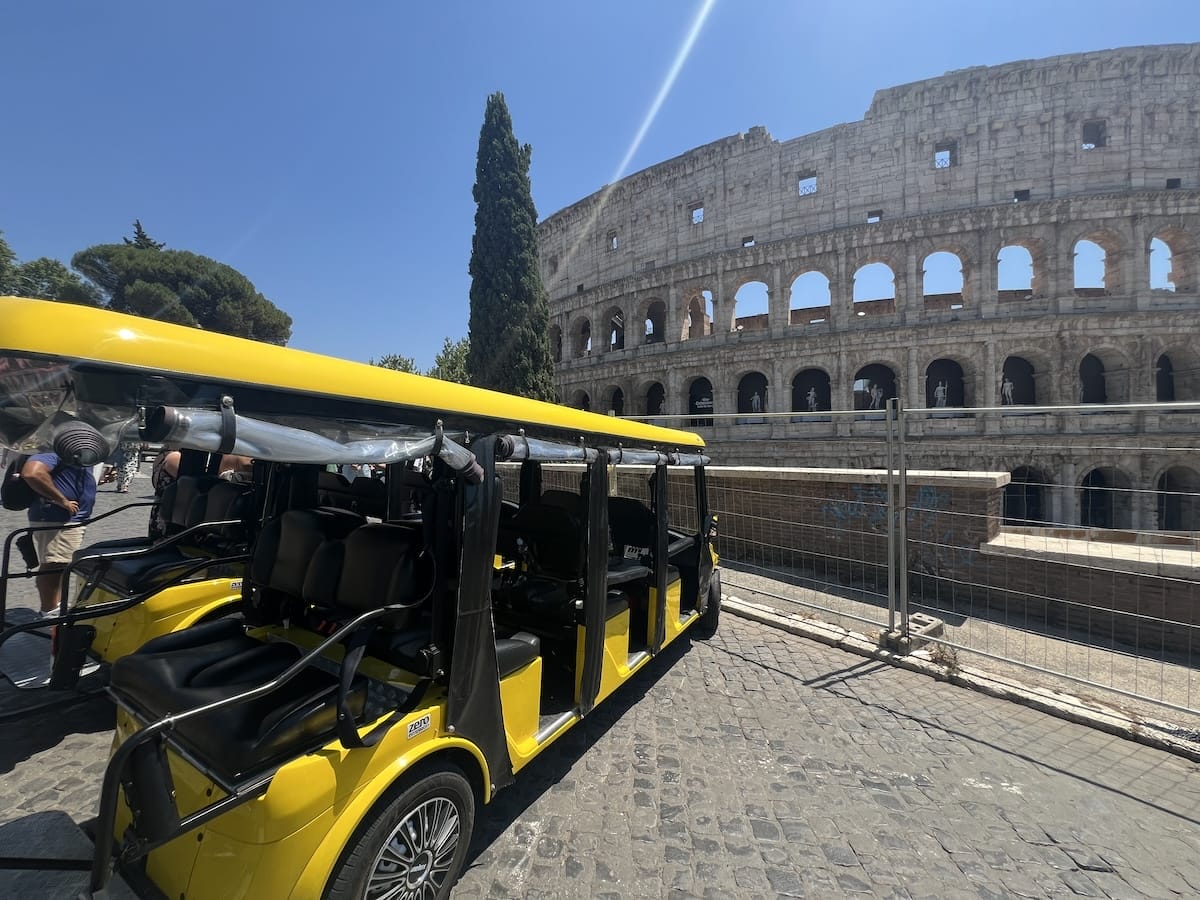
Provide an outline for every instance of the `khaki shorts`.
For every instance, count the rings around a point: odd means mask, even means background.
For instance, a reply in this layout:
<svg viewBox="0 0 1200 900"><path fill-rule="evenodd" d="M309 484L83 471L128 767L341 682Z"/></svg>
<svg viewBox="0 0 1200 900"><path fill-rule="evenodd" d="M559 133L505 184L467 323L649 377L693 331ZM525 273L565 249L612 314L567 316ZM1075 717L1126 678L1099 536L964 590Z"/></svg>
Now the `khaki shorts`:
<svg viewBox="0 0 1200 900"><path fill-rule="evenodd" d="M40 563L39 571L46 571L60 568L71 562L73 553L81 547L86 526L70 528L59 527L53 530L35 531L33 535ZM30 522L30 526L59 525L61 523L48 523Z"/></svg>

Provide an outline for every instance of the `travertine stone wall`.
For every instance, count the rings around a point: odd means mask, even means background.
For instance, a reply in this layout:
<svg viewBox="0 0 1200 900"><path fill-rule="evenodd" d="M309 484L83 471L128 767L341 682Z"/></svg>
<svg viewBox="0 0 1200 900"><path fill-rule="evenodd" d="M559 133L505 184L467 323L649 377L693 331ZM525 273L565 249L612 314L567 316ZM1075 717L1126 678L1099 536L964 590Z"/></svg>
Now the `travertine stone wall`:
<svg viewBox="0 0 1200 900"><path fill-rule="evenodd" d="M998 406L1005 360L1017 356L1033 367L1039 405L1079 402L1082 360L1090 353L1103 363L1109 402L1155 401L1164 353L1173 367L1175 400L1200 400L1197 257L1200 234L1200 44L1131 48L968 69L878 92L863 120L780 142L760 127L703 146L627 178L550 216L540 226L542 276L550 292L553 338L562 351L556 374L562 401L606 412L620 393L624 414L686 414L690 386L701 377L712 383L714 414L745 412L744 376L765 378L765 412L797 410L792 381L803 369L820 369L828 378L830 408L855 409L855 380L864 367L879 363L893 371L897 394L908 408L931 406L931 365L946 360L962 368L960 406ZM1040 462L1051 480L1080 479L1093 465L1130 465L1132 486L1148 488L1162 467L1156 458L1105 462L1094 438L1081 440L1060 420L1023 438L1007 426L967 428L974 440L955 449L962 429L946 429L946 441L916 463L1002 470L1031 461L1030 447L1054 435L1057 449ZM736 426L719 420L708 435L721 462L840 465L855 451L844 433L782 422ZM957 255L962 272L961 291L925 295L926 257L941 250ZM999 291L996 256L1007 246L1028 250L1034 272L1029 289ZM1103 289L1075 288L1075 253L1084 238L1105 250ZM894 276L894 297L854 299L855 272L873 261L887 263ZM829 305L803 308L791 295L796 277L815 270L829 280ZM1151 241L1169 247L1171 289L1151 289ZM752 281L767 285L768 310L737 310L737 290ZM867 440L861 462L882 464L882 446ZM712 303L703 323L687 312L705 295ZM613 320L624 325L623 346L610 347ZM816 192L800 193L801 179L816 175ZM654 320L655 340L646 342L646 319ZM1200 467L1174 453L1170 462ZM662 408L648 407L661 388Z"/></svg>

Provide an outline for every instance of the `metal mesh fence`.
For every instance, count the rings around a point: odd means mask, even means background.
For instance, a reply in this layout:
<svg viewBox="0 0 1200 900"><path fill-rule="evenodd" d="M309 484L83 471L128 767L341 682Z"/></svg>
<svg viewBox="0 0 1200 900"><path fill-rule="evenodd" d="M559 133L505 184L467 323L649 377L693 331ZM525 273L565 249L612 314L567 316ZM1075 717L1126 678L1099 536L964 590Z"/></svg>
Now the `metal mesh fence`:
<svg viewBox="0 0 1200 900"><path fill-rule="evenodd" d="M951 665L967 664L1029 683L1120 706L1148 721L1164 715L1192 730L1200 725L1200 475L1195 404L1127 404L1087 407L895 410L886 422L879 413L824 413L807 424L804 414L763 414L776 436L793 429L797 461L804 464L803 437L852 436L856 452L841 469L711 468L709 475L710 505L720 518L724 590L740 598L872 635L892 629L905 636L919 632L932 656ZM936 461L952 445L960 459L978 447L980 458L996 459L1003 443L1004 472L938 471ZM720 460L720 439L736 437L739 420L715 418L715 456Z"/></svg>

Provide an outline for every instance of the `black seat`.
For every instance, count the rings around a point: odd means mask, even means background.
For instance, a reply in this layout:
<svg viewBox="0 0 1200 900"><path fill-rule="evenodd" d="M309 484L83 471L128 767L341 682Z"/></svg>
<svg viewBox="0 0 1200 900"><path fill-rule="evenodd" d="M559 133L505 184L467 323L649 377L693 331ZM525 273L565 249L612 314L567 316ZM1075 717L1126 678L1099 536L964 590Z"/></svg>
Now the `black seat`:
<svg viewBox="0 0 1200 900"><path fill-rule="evenodd" d="M362 515L382 519L387 515L387 485L382 481L369 477L359 476L354 479L350 486L350 509Z"/></svg>
<svg viewBox="0 0 1200 900"><path fill-rule="evenodd" d="M507 638L501 638L496 641L496 652L499 675L502 679L526 666L541 654L541 643L538 637L527 632L518 632Z"/></svg>
<svg viewBox="0 0 1200 900"><path fill-rule="evenodd" d="M219 480L208 476L183 476L165 488L159 500L160 516L167 530L167 535L177 533L197 523L190 520L193 510L192 500L206 491ZM72 568L85 576L95 570L97 558L116 552L148 549L156 542L149 535L96 542L75 552L72 558ZM197 505L196 510L199 515L204 509L203 505Z"/></svg>
<svg viewBox="0 0 1200 900"><path fill-rule="evenodd" d="M645 504L635 498L611 497L608 502L609 528L613 555L627 558L648 559L653 552L656 522L654 514Z"/></svg>
<svg viewBox="0 0 1200 900"><path fill-rule="evenodd" d="M98 577L100 584L113 593L131 595L153 589L207 558L236 555L244 547L245 535L241 525L218 526L192 534L182 543L151 546L132 554L115 556L103 554L86 555L74 564L76 571L85 578ZM240 519L246 514L250 493L249 485L218 481L191 499L188 519L200 524ZM201 568L190 577L198 578L207 577Z"/></svg>
<svg viewBox="0 0 1200 900"><path fill-rule="evenodd" d="M504 526L511 534L524 542L531 557L534 572L554 577L571 580L583 577L586 560L583 525L578 517L563 507L531 502L520 508Z"/></svg>
<svg viewBox="0 0 1200 900"><path fill-rule="evenodd" d="M154 639L135 652L114 662L109 688L115 699L149 720L231 696L276 678L301 657L301 650L288 643L264 643L246 635L237 621L228 620L208 623ZM232 780L325 743L336 727L337 675L310 665L283 686L255 700L229 706L177 725L174 738ZM362 518L341 510L292 510L268 524L255 547L248 575L258 602L255 610L262 616L267 601L281 608L302 605L301 593L311 575L314 584L340 583L343 554L326 546L337 544ZM356 716L365 706L366 680L356 676L347 697Z"/></svg>

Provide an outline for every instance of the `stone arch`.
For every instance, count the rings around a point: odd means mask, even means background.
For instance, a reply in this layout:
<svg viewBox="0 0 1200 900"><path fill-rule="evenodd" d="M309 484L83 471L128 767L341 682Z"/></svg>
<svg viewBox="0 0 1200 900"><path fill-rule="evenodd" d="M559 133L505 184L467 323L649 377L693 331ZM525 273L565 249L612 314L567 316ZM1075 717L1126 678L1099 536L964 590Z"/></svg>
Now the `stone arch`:
<svg viewBox="0 0 1200 900"><path fill-rule="evenodd" d="M695 291L687 297L683 310L681 340L688 340L700 338L714 333L714 304L712 292L708 290Z"/></svg>
<svg viewBox="0 0 1200 900"><path fill-rule="evenodd" d="M664 385L659 381L653 381L644 387L642 393L645 415L650 416L667 415L666 402L666 394Z"/></svg>
<svg viewBox="0 0 1200 900"><path fill-rule="evenodd" d="M618 305L613 305L607 309L601 319L604 324L603 340L605 352L622 350L626 347L625 324L625 317L622 308Z"/></svg>
<svg viewBox="0 0 1200 900"><path fill-rule="evenodd" d="M966 381L962 365L958 361L948 358L937 358L926 367L926 408L961 407L966 406Z"/></svg>
<svg viewBox="0 0 1200 900"><path fill-rule="evenodd" d="M798 274L791 282L789 297L789 324L796 325L819 324L829 320L831 313L832 296L829 278L821 270L812 269Z"/></svg>
<svg viewBox="0 0 1200 900"><path fill-rule="evenodd" d="M1096 466L1085 473L1079 482L1080 494L1080 522L1081 526L1115 529L1128 529L1132 527L1132 481L1126 472L1114 466Z"/></svg>
<svg viewBox="0 0 1200 900"><path fill-rule="evenodd" d="M644 343L649 344L666 342L666 305L662 300L652 299L646 305L643 316L644 324Z"/></svg>
<svg viewBox="0 0 1200 900"><path fill-rule="evenodd" d="M582 389L577 389L572 392L570 406L573 408L586 411L590 411L591 407L591 402L589 393Z"/></svg>
<svg viewBox="0 0 1200 900"><path fill-rule="evenodd" d="M625 392L621 386L617 385L610 385L603 390L603 406L602 411L607 413L610 412L616 416L621 416L625 414L625 403L626 399Z"/></svg>
<svg viewBox="0 0 1200 900"><path fill-rule="evenodd" d="M1072 244L1074 280L1073 285L1076 296L1083 297L1121 294L1123 287L1123 268L1122 249L1123 243L1118 235L1106 229L1096 229L1079 234Z"/></svg>
<svg viewBox="0 0 1200 900"><path fill-rule="evenodd" d="M712 383L706 376L698 376L689 380L687 384L687 412L695 418L689 419L690 427L701 427L710 426L714 423L711 414L714 410L714 393Z"/></svg>
<svg viewBox="0 0 1200 900"><path fill-rule="evenodd" d="M571 341L570 345L572 358L580 358L590 355L592 348L592 331L591 320L586 316L581 316L576 319L571 328Z"/></svg>
<svg viewBox="0 0 1200 900"><path fill-rule="evenodd" d="M555 323L550 329L550 339L552 356L554 363L561 363L563 359L563 335L561 327Z"/></svg>
<svg viewBox="0 0 1200 900"><path fill-rule="evenodd" d="M966 271L962 256L958 253L947 249L939 249L927 254L922 263L922 287L924 308L928 310L955 310L964 308L966 291Z"/></svg>
<svg viewBox="0 0 1200 900"><path fill-rule="evenodd" d="M1197 289L1197 253L1196 242L1192 235L1175 224L1154 230L1146 249L1149 256L1150 288L1170 290L1180 293L1195 293ZM1156 257L1155 241L1162 245ZM1156 283L1156 279L1161 279L1161 283Z"/></svg>
<svg viewBox="0 0 1200 900"><path fill-rule="evenodd" d="M1049 510L1047 493L1053 482L1041 471L1031 466L1020 466L1010 472L1010 482L1005 488L1003 496L1003 514L1006 523L1014 524L1033 522L1047 522Z"/></svg>
<svg viewBox="0 0 1200 900"><path fill-rule="evenodd" d="M734 294L734 326L736 331L763 331L769 328L769 289L767 284L760 280L749 280L739 285Z"/></svg>
<svg viewBox="0 0 1200 900"><path fill-rule="evenodd" d="M1048 293L1047 278L1050 267L1050 255L1046 241L1029 233L1004 229L1000 235L1000 245L995 254L996 280L999 300L1020 300L1044 296Z"/></svg>
<svg viewBox="0 0 1200 900"><path fill-rule="evenodd" d="M999 405L1038 405L1037 377L1038 373L1033 362L1023 356L1011 355L1005 358L1001 370Z"/></svg>
<svg viewBox="0 0 1200 900"><path fill-rule="evenodd" d="M1128 403L1130 397L1130 373L1125 355L1112 348L1095 348L1081 357L1078 366L1078 404Z"/></svg>
<svg viewBox="0 0 1200 900"><path fill-rule="evenodd" d="M1200 531L1200 473L1188 466L1175 465L1165 469L1153 480L1156 498L1157 526L1160 531Z"/></svg>
<svg viewBox="0 0 1200 900"><path fill-rule="evenodd" d="M750 418L739 419L738 424L744 424L762 422L761 414L768 411L768 398L769 383L767 377L759 371L750 371L743 375L738 382L736 401L736 409L738 413L749 414Z"/></svg>
<svg viewBox="0 0 1200 900"><path fill-rule="evenodd" d="M863 316L894 313L897 290L895 269L887 262L882 260L876 260L865 263L855 270L853 277L853 296L854 312L856 316Z"/></svg>
<svg viewBox="0 0 1200 900"><path fill-rule="evenodd" d="M798 371L791 381L791 410L795 412L808 412L827 411L832 409L832 393L830 376L824 369L812 367Z"/></svg>
<svg viewBox="0 0 1200 900"><path fill-rule="evenodd" d="M884 363L873 363L860 368L856 374L853 385L854 405L855 410L865 410L884 409L888 400L897 396L896 376L894 369Z"/></svg>
<svg viewBox="0 0 1200 900"><path fill-rule="evenodd" d="M1200 353L1188 345L1173 345L1163 349L1155 359L1155 384L1156 402L1189 401L1200 400Z"/></svg>

